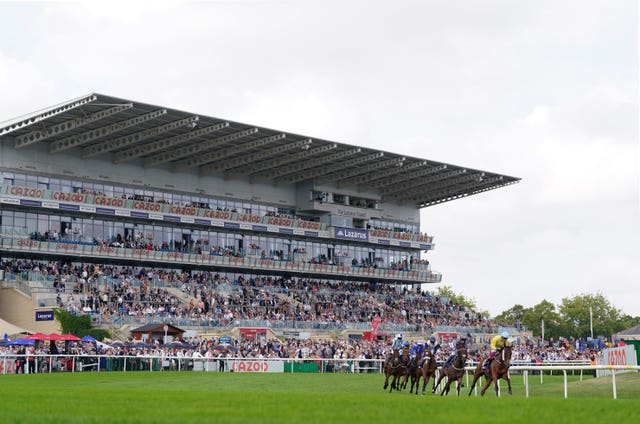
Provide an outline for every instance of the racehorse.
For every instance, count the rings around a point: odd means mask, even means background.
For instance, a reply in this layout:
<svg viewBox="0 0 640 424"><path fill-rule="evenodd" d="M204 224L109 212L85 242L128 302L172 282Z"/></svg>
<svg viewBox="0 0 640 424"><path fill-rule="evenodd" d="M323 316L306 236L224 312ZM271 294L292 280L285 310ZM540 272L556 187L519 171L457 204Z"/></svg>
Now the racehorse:
<svg viewBox="0 0 640 424"><path fill-rule="evenodd" d="M389 377L392 375L394 367L399 364L399 354L398 349L393 349L393 352L388 356L384 366L385 380L383 387L385 391L389 384Z"/></svg>
<svg viewBox="0 0 640 424"><path fill-rule="evenodd" d="M495 387L496 395L499 396L499 391L498 380L502 378L506 380L508 384L508 392L511 396L512 390L508 370L509 370L512 351L511 346L505 346L495 358L491 362L487 370L483 370L483 361L479 362L474 372L474 376L469 393L470 396L478 379L482 376L486 378L486 383L481 391L481 395L484 395L487 389L493 381Z"/></svg>
<svg viewBox="0 0 640 424"><path fill-rule="evenodd" d="M418 394L419 382L422 375L422 365L423 361L422 352L418 351L415 357L411 363L404 381L403 388L406 388L407 381L410 376L411 384L410 393L413 393L414 384L416 388L416 395Z"/></svg>
<svg viewBox="0 0 640 424"><path fill-rule="evenodd" d="M457 349L454 361L449 365L443 366L440 370L440 375L436 383L433 388L432 392L435 393L436 388L438 387L442 379L446 376L447 377L447 381L440 395L448 394L451 385L453 381L457 381L457 395L460 396L460 389L462 386L462 378L465 373L465 366L467 358L467 349L464 347Z"/></svg>
<svg viewBox="0 0 640 424"><path fill-rule="evenodd" d="M389 362L385 368L385 382L383 388L385 390L388 386L388 381L389 377L393 376L390 388L390 392L394 390L402 390L401 379L405 374L407 370L409 359L410 347L404 346L402 354L402 358L396 353L395 357Z"/></svg>
<svg viewBox="0 0 640 424"><path fill-rule="evenodd" d="M435 374L437 367L436 357L435 352L427 351L425 352L425 356L422 361L422 365L421 369L423 380L422 394L424 395L429 380L433 375L433 390L435 393L435 383L436 381ZM416 389L417 392L417 386Z"/></svg>

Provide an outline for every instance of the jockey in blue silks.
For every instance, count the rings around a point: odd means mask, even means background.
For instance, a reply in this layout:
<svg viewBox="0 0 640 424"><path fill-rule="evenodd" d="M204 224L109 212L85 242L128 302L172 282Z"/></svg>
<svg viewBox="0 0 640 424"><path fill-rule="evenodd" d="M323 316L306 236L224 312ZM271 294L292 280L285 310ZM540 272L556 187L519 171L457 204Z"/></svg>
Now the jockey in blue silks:
<svg viewBox="0 0 640 424"><path fill-rule="evenodd" d="M449 357L447 361L445 362L444 367L445 368L449 367L454 361L457 355L457 351L462 348L466 347L466 338L462 337L455 345L456 353L455 353Z"/></svg>

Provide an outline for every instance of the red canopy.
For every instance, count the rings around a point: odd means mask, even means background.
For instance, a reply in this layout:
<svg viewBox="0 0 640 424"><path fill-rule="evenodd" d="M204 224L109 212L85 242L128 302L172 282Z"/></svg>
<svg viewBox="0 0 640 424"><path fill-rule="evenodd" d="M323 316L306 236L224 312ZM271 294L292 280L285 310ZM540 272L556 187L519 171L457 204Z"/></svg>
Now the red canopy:
<svg viewBox="0 0 640 424"><path fill-rule="evenodd" d="M25 338L25 339L30 340L40 340L38 341L49 340L46 335L42 333L35 333L26 337Z"/></svg>
<svg viewBox="0 0 640 424"><path fill-rule="evenodd" d="M69 341L81 341L82 339L72 334L63 334L60 340Z"/></svg>
<svg viewBox="0 0 640 424"><path fill-rule="evenodd" d="M53 333L46 335L44 340L49 340L53 341L64 340L61 335Z"/></svg>

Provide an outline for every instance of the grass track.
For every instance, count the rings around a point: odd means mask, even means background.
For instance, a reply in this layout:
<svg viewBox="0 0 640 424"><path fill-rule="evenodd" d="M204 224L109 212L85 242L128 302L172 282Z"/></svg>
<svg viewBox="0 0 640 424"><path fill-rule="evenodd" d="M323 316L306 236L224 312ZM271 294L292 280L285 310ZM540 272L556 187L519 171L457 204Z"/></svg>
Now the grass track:
<svg viewBox="0 0 640 424"><path fill-rule="evenodd" d="M390 394L382 390L383 377L379 375L355 374L267 374L168 372L155 373L74 373L0 376L0 423L203 423L208 422L243 423L251 422L278 423L376 423L424 421L439 423L576 422L586 423L619 421L636 422L640 419L640 373L617 375L618 399L612 400L611 378L586 378L581 382L570 376L569 399L563 399L562 376L545 376L542 386L537 376L530 376L530 398L525 398L522 377L513 377L514 396L497 398L491 390L484 398L466 396L468 389L463 387L461 397L419 396L411 395L406 391Z"/></svg>

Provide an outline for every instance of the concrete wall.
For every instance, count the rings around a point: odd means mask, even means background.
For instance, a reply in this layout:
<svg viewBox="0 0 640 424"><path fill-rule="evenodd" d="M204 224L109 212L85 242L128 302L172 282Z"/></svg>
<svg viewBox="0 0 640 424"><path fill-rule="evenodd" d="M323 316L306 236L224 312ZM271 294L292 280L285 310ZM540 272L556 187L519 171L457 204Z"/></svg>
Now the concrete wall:
<svg viewBox="0 0 640 424"><path fill-rule="evenodd" d="M57 333L61 330L59 324L56 320L50 321L35 321L36 311L52 310L52 308L42 308L38 307L35 297L31 297L14 288L3 288L0 288L0 318L17 326L25 329L31 332L41 332L46 334L53 333Z"/></svg>

